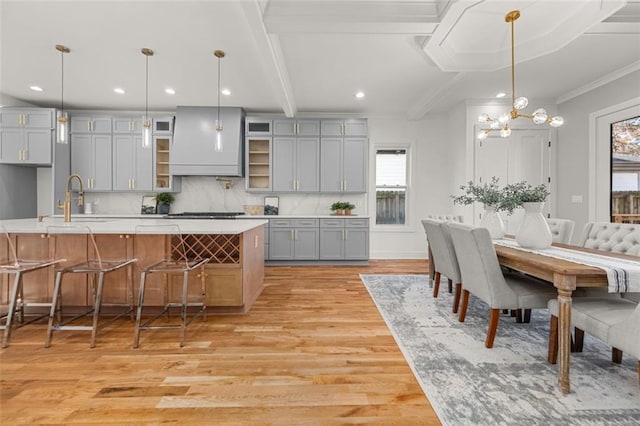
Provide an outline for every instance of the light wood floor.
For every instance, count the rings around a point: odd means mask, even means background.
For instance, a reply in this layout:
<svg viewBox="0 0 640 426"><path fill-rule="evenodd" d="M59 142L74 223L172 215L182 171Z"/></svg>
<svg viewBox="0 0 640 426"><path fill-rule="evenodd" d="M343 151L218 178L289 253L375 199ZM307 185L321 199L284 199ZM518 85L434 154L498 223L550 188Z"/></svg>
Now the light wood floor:
<svg viewBox="0 0 640 426"><path fill-rule="evenodd" d="M178 348L178 330L155 330L142 332L139 350L132 349L133 323L126 318L100 331L96 349L89 349L89 332L59 332L48 350L43 347L45 326L41 324L28 325L15 331L10 347L0 352L0 424L70 424L74 423L143 424L386 424L428 425L439 424L438 420L360 279L358 273L427 273L427 261L372 261L369 266L271 267L266 268L266 287L248 315L208 315L206 323L197 318L188 330L185 348Z"/></svg>

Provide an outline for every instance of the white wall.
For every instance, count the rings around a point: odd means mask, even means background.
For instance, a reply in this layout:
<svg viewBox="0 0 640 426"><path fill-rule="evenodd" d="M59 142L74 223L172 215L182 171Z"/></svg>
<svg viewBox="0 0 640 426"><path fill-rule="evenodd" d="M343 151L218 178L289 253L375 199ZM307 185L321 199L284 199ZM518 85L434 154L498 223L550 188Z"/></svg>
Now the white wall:
<svg viewBox="0 0 640 426"><path fill-rule="evenodd" d="M410 146L411 166L410 194L407 203L407 226L400 230L396 226L391 227L394 231L389 231L389 225L376 226L374 216L371 220L370 249L370 258L426 258L426 238L420 220L428 214L451 214L453 207L449 195L453 192L450 175L454 161L455 150L451 150L451 141L447 134L447 115L432 115L423 120L410 121L402 117L369 117L370 141L370 193L374 194L375 183L374 174L375 146L381 144L406 144ZM374 208L375 200L372 194L370 202L371 215L375 214Z"/></svg>
<svg viewBox="0 0 640 426"><path fill-rule="evenodd" d="M589 187L590 175L589 166L590 114L625 102L640 96L640 71L636 71L567 101L559 105L559 112L565 119L565 124L558 129L557 160L557 194L556 203L558 216L575 220L574 242L578 238L585 223L589 221ZM572 203L571 198L574 194L582 197L582 203ZM598 145L611 143L607 138L596 141Z"/></svg>

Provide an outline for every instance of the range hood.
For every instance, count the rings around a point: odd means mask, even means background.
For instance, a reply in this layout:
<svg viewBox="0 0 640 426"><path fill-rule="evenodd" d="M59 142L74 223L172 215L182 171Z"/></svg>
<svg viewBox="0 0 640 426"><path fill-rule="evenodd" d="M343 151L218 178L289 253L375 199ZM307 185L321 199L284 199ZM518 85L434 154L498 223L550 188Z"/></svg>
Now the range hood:
<svg viewBox="0 0 640 426"><path fill-rule="evenodd" d="M238 107L220 107L220 120L223 126L223 130L221 134L221 150L216 152L216 132L215 127L218 114L218 107L205 107L177 106L173 140L170 152L170 174L175 175L219 176L240 177L244 176L244 157L243 153L244 141L244 121L245 113L243 109Z"/></svg>

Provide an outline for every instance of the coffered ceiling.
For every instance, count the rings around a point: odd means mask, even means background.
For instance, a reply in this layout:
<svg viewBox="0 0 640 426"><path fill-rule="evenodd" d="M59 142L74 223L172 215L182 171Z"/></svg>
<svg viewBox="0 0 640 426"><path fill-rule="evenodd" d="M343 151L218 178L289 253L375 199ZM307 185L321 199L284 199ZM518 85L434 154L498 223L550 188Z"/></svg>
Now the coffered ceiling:
<svg viewBox="0 0 640 426"><path fill-rule="evenodd" d="M501 90L510 94L510 33L504 17L509 10L520 9L521 17L515 22L516 94L537 99L561 100L602 79L640 68L640 1L611 0L548 0L526 1L478 0L333 0L218 0L200 1L178 0L88 0L66 1L0 0L0 95L43 106L60 106L61 58L54 46L62 43L72 50L64 58L65 81L64 90L65 106L70 109L143 110L145 103L145 58L139 51L144 46L156 52L149 60L149 110L173 111L177 105L216 105L217 60L212 53L217 48L227 52L221 63L221 85L232 93L221 97L222 105L242 106L251 112L276 112L291 116L304 113L400 114L416 120L430 113L444 112L463 100L488 100ZM36 93L28 87L38 85L45 91ZM112 91L118 86L126 91L121 96ZM366 93L361 100L354 96L357 90ZM168 87L175 89L175 96L164 93Z"/></svg>

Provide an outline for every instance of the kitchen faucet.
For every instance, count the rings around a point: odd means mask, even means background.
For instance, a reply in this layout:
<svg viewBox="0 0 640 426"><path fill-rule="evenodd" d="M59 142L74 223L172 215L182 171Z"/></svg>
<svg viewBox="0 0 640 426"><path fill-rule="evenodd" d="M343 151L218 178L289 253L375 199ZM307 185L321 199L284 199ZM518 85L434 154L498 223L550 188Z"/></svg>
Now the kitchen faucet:
<svg viewBox="0 0 640 426"><path fill-rule="evenodd" d="M65 201L62 205L59 200L56 207L64 210L64 222L71 222L71 184L74 177L78 180L80 188L78 194L78 206L82 206L84 203L84 199L82 182L82 178L77 174L73 174L68 177L67 182L67 187L65 197Z"/></svg>

